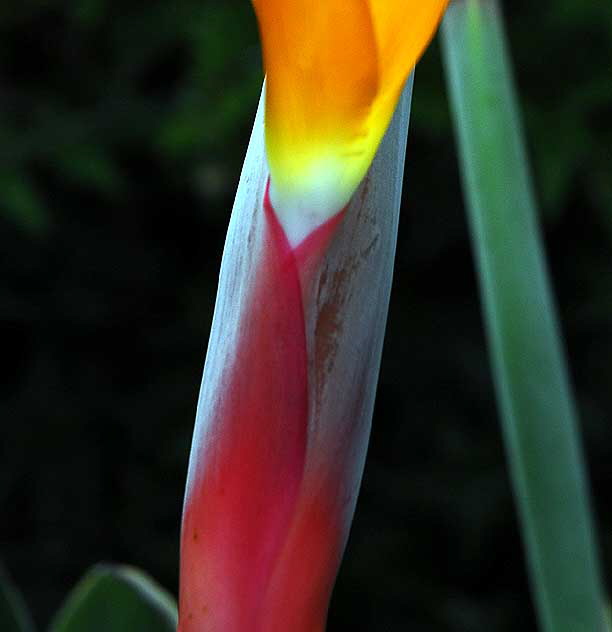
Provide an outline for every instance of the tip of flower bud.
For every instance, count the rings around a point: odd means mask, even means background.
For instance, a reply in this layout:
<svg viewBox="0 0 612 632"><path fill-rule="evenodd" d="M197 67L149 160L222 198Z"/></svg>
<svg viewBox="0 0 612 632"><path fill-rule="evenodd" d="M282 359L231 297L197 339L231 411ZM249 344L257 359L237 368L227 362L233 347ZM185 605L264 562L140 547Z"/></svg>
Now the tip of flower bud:
<svg viewBox="0 0 612 632"><path fill-rule="evenodd" d="M298 244L308 233L344 207L368 170L391 119L404 84L437 28L448 0L363 0L352 2L345 0L290 0L253 0L261 32L266 81L266 149L273 185L271 196L274 207L292 245Z"/></svg>

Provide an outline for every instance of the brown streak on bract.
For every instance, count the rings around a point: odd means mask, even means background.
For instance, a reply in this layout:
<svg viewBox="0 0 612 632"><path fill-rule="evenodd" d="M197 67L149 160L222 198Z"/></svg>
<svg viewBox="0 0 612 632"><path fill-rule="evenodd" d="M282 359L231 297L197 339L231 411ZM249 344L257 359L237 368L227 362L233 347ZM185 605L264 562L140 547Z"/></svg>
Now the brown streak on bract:
<svg viewBox="0 0 612 632"><path fill-rule="evenodd" d="M377 248L380 236L378 233L372 239L368 245L360 251L360 259L363 261L367 260L371 253L375 251Z"/></svg>

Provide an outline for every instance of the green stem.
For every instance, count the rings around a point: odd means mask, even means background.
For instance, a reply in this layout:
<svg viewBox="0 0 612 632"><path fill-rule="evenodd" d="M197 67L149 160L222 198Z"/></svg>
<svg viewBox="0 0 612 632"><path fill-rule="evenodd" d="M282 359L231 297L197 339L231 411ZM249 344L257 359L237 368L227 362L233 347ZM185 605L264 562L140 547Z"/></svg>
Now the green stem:
<svg viewBox="0 0 612 632"><path fill-rule="evenodd" d="M541 626L546 632L596 632L604 630L602 589L577 424L538 225L528 165L500 12L496 0L456 0L449 8L442 27L444 59L460 153L463 180L480 283L487 330L506 447Z"/></svg>

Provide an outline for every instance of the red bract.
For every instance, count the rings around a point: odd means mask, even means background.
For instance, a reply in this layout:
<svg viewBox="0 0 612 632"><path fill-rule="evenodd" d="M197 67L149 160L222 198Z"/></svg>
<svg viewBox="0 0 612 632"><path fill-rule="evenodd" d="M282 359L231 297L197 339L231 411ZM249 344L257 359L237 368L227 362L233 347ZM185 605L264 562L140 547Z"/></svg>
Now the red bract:
<svg viewBox="0 0 612 632"><path fill-rule="evenodd" d="M330 596L349 532L365 460L391 283L407 121L405 101L372 167L347 208L313 230L293 248L268 198L269 177L264 154L263 117L260 109L241 178L224 253L217 301L200 395L183 516L179 616L179 632L312 632L324 630Z"/></svg>
<svg viewBox="0 0 612 632"><path fill-rule="evenodd" d="M284 582L267 597L265 587L272 585L277 574L296 562L287 547L288 539L298 540L315 556L320 547L308 546L310 540L320 538L312 508L300 501L300 495L309 491L302 488L308 433L308 361L302 292L340 218L340 214L317 229L295 249L291 248L271 206L267 191L263 206L265 213L262 256L254 272L255 284L242 306L241 327L225 360L222 386L206 404L203 421L206 431L202 460L190 484L184 512L182 542L181 631L211 629L228 630L255 630L258 617L266 619L268 630L271 612L277 614L278 600L296 603L301 593L282 599L282 587L292 590L299 588ZM298 507L305 515L296 522L294 515Z"/></svg>

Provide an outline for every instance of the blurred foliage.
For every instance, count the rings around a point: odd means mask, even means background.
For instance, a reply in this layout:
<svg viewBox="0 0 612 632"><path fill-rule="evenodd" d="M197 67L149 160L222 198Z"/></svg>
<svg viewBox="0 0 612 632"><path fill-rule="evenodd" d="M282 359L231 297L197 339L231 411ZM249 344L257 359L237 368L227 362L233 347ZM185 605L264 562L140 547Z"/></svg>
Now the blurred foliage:
<svg viewBox="0 0 612 632"><path fill-rule="evenodd" d="M0 5L0 311L3 353L0 386L0 553L41 623L47 621L85 568L102 559L142 566L174 592L177 587L179 521L190 439L225 230L255 110L262 78L256 26L248 0L123 0L9 0ZM329 630L505 631L535 628L496 414L438 49L435 43L417 70L395 282L371 448L355 524L332 605ZM612 4L595 0L562 0L540 3L517 0L506 5L510 37L545 224L550 261L584 426L606 572L612 568L612 379L608 359L612 354L612 140L611 105Z"/></svg>
<svg viewBox="0 0 612 632"><path fill-rule="evenodd" d="M4 632L34 632L34 628L23 598L18 590L12 583L4 568L0 565L0 629Z"/></svg>

